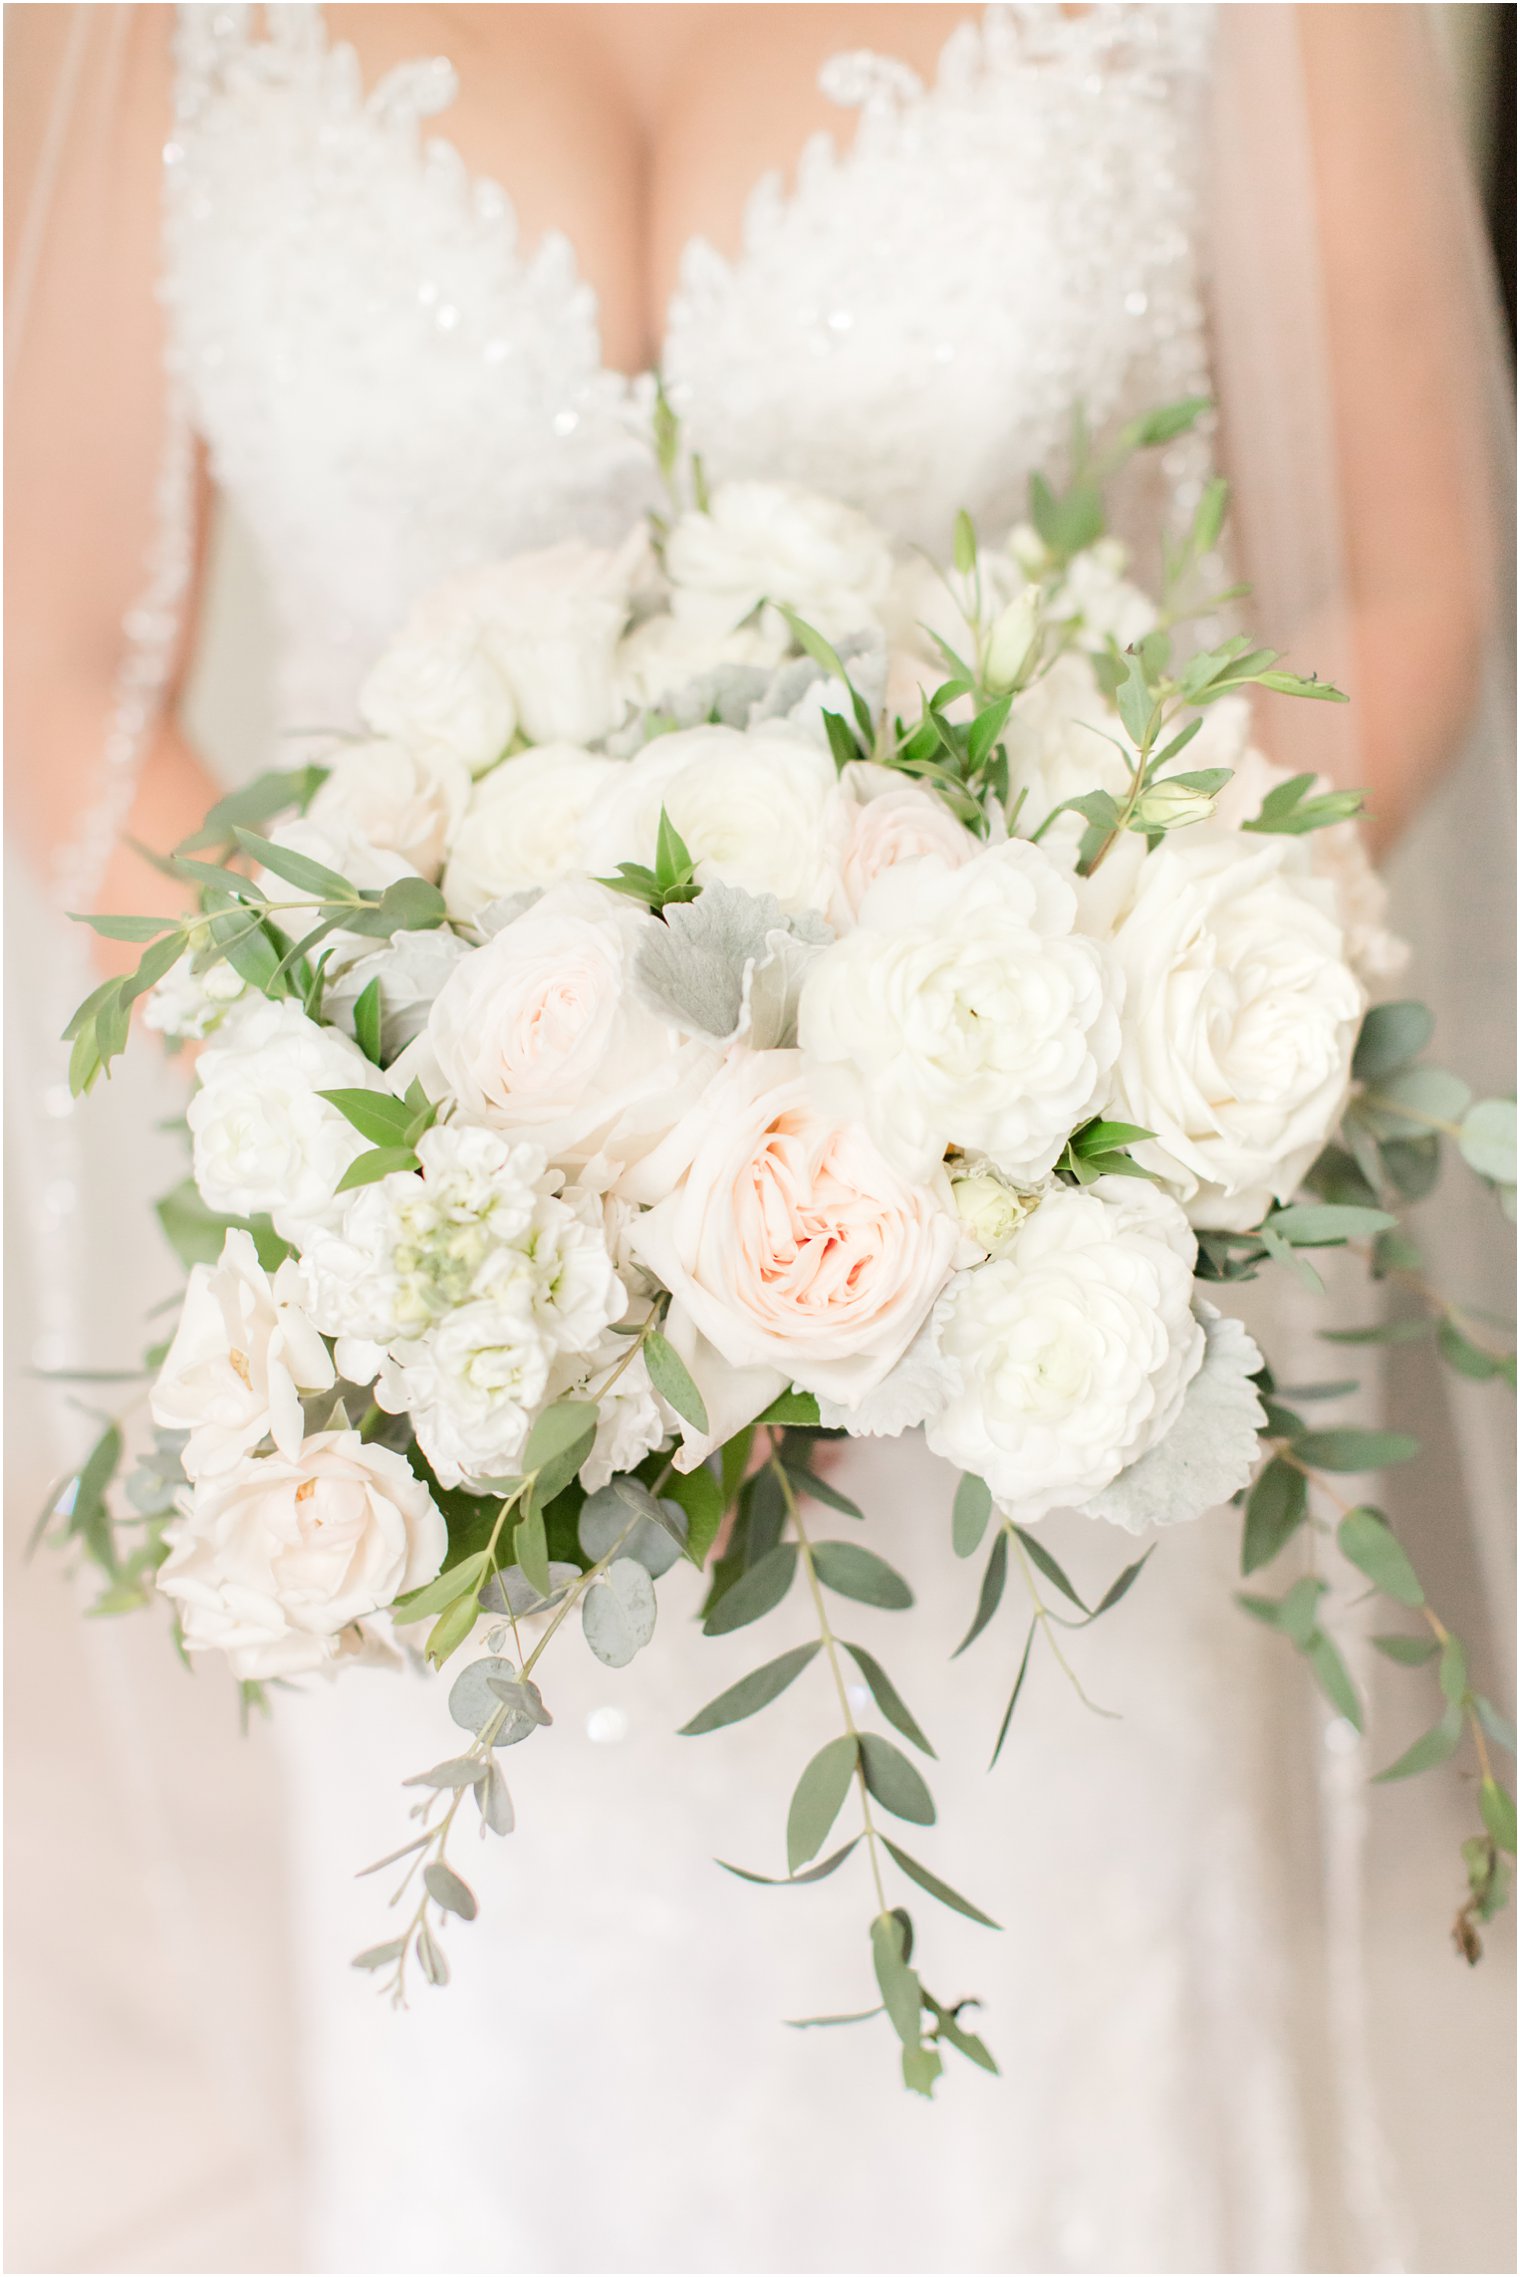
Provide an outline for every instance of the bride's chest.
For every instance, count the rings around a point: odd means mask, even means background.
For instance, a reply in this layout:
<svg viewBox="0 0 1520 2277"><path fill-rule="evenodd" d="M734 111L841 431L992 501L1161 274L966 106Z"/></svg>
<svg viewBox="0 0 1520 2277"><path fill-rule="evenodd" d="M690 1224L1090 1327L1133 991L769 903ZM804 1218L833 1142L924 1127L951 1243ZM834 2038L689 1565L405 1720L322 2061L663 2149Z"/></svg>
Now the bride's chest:
<svg viewBox="0 0 1520 2277"><path fill-rule="evenodd" d="M1106 6L1074 20L1042 6L995 12L954 36L931 86L880 58L842 57L829 67L828 91L862 115L847 153L818 137L790 183L760 183L734 260L691 242L669 312L661 365L713 470L781 472L856 499L906 535L930 539L957 505L1011 513L1029 466L1049 453L1077 401L1095 421L1190 384L1202 351L1194 223L1210 10ZM351 50L327 41L318 10L285 6L255 38L243 10L184 11L180 109L169 151L168 301L173 348L220 481L239 498L268 545L316 548L338 527L348 549L391 551L403 526L422 572L440 552L462 555L625 522L648 488L637 388L603 366L595 300L562 236L523 248L504 192L470 173L429 122L451 102L454 74L442 61L405 66L366 91Z"/></svg>

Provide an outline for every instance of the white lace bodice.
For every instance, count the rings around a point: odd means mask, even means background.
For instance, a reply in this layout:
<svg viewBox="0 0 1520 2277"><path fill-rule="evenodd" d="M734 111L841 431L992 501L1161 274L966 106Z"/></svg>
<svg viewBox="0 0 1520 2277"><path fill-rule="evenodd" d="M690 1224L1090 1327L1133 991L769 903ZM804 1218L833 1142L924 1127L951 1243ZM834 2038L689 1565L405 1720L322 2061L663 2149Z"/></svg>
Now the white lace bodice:
<svg viewBox="0 0 1520 2277"><path fill-rule="evenodd" d="M441 57L402 66L366 92L351 48L330 43L316 9L182 8L177 119L168 150L167 296L173 360L220 485L241 509L264 556L283 636L281 707L287 722L343 725L358 674L420 589L476 559L573 535L617 536L653 493L644 429L647 388L603 368L595 302L561 236L521 249L509 199L426 128L454 95L453 70ZM943 542L957 506L1005 527L1022 506L1029 469L1058 451L1074 403L1097 424L1207 384L1195 224L1199 115L1211 46L1211 8L1110 5L1070 18L1053 5L997 10L954 31L931 88L901 64L863 53L838 58L823 75L827 92L862 115L848 152L822 135L805 149L793 187L769 177L754 192L736 260L693 240L668 317L664 374L712 473L782 474L849 497L908 540ZM1197 479L1197 444L1173 455L1168 479Z"/></svg>

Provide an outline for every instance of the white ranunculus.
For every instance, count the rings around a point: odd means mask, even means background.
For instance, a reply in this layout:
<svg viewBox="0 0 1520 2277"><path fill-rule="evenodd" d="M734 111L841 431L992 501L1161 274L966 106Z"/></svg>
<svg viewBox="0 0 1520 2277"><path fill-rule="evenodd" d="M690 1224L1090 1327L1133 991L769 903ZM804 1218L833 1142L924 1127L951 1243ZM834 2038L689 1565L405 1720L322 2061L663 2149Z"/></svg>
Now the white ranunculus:
<svg viewBox="0 0 1520 2277"><path fill-rule="evenodd" d="M952 1177L952 1193L956 1211L969 1238L990 1256L1006 1255L1016 1234L1039 1200L1039 1195L1013 1187L983 1166Z"/></svg>
<svg viewBox="0 0 1520 2277"><path fill-rule="evenodd" d="M850 816L850 834L840 863L840 884L828 914L838 930L847 930L856 920L866 893L880 875L904 862L935 855L957 868L978 852L978 843L938 797L898 771L868 762L858 762L845 769L844 786L857 802Z"/></svg>
<svg viewBox="0 0 1520 2277"><path fill-rule="evenodd" d="M863 1399L900 1360L931 1308L960 1249L961 1237L943 1176L912 1185L885 1159L862 1126L820 1112L799 1052L745 1054L724 1068L682 1129L689 1162L677 1186L633 1230L634 1251L673 1296L672 1322L684 1317L733 1370L755 1371L760 1400L791 1382L847 1405Z"/></svg>
<svg viewBox="0 0 1520 2277"><path fill-rule="evenodd" d="M877 625L891 583L892 559L887 542L875 525L854 509L791 483L738 480L720 485L712 494L709 511L684 513L674 523L665 546L665 568L672 587L672 613L692 624L718 632L739 627L763 601L785 605L830 640Z"/></svg>
<svg viewBox="0 0 1520 2277"><path fill-rule="evenodd" d="M444 926L397 932L384 942L344 934L345 949L329 968L322 1001L324 1017L347 1034L353 1033L355 1004L373 980L379 983L382 1054L389 1063L424 1029L432 1005L453 968L468 952L468 944Z"/></svg>
<svg viewBox="0 0 1520 2277"><path fill-rule="evenodd" d="M512 693L521 729L533 743L596 743L618 723L623 707L615 682L616 650L629 615L633 586L647 563L647 538L641 527L615 552L572 540L466 573L438 590L418 611L418 623L457 618L474 624L491 660Z"/></svg>
<svg viewBox="0 0 1520 2277"><path fill-rule="evenodd" d="M532 1423L547 1396L553 1345L536 1316L531 1281L524 1275L506 1283L493 1294L450 1310L422 1339L393 1346L378 1375L374 1393L381 1407L410 1418L421 1448L443 1488L514 1472Z"/></svg>
<svg viewBox="0 0 1520 2277"><path fill-rule="evenodd" d="M374 734L400 743L424 759L453 759L474 773L492 765L508 748L518 723L518 707L512 686L479 618L466 607L454 608L444 599L425 614L419 611L401 637L387 649L360 688L359 712Z"/></svg>
<svg viewBox="0 0 1520 2277"><path fill-rule="evenodd" d="M788 913L827 909L834 893L850 827L850 805L828 752L795 730L772 722L748 732L710 725L657 737L624 766L621 779L589 815L582 848L586 867L609 876L622 860L653 866L662 806L690 851L700 883L720 881L759 895L772 893Z"/></svg>
<svg viewBox="0 0 1520 2277"><path fill-rule="evenodd" d="M1291 1195L1338 1120L1349 1090L1350 1063L1366 995L1350 968L1330 886L1295 871L1288 840L1211 838L1199 843L1167 841L1144 861L1133 899L1112 940L1126 988L1113 1112L1157 1134L1134 1149L1137 1159L1173 1187L1198 1225L1240 1230L1255 1225L1273 1202Z"/></svg>
<svg viewBox="0 0 1520 2277"><path fill-rule="evenodd" d="M251 1679L321 1667L343 1651L339 1633L437 1575L448 1544L445 1523L430 1495L400 1454L365 1442L351 1429L308 1437L294 1452L244 1457L232 1470L199 1480L167 1537L171 1553L158 1574L158 1586L178 1607L189 1651L223 1650L237 1675Z"/></svg>
<svg viewBox="0 0 1520 2277"><path fill-rule="evenodd" d="M230 1217L267 1213L286 1239L300 1241L313 1222L330 1210L343 1172L370 1145L341 1113L318 1094L329 1089L384 1089L383 1079L352 1043L332 1029L318 1027L290 1000L260 1002L241 1012L223 1040L206 1047L197 1063L198 1087L187 1108L197 1189L210 1209Z"/></svg>
<svg viewBox="0 0 1520 2277"><path fill-rule="evenodd" d="M1179 1416L1189 1381L1203 1363L1204 1334L1191 1309L1195 1243L1184 1215L1172 1199L1137 1179L1102 1178L1086 1189L1053 1189L1020 1227L1005 1255L957 1276L936 1311L936 1330L950 1388L944 1405L927 1423L931 1448L985 1481L998 1505L1019 1522L1037 1520L1055 1508L1081 1506L1164 1436Z"/></svg>
<svg viewBox="0 0 1520 2277"><path fill-rule="evenodd" d="M319 825L333 822L376 849L394 854L425 878L435 881L470 797L470 772L461 756L440 746L420 752L392 739L341 745L307 813Z"/></svg>
<svg viewBox="0 0 1520 2277"><path fill-rule="evenodd" d="M714 1046L685 1038L646 1007L634 985L634 957L658 923L647 911L588 879L551 887L536 903L459 963L434 1004L425 1038L440 1076L466 1118L533 1141L554 1161L580 1167L600 1157L609 1183L619 1178L663 1137L718 1062Z"/></svg>
<svg viewBox="0 0 1520 2277"><path fill-rule="evenodd" d="M300 1267L288 1259L271 1279L261 1267L249 1233L229 1228L218 1264L192 1267L176 1332L149 1397L153 1421L162 1428L190 1433L181 1459L189 1478L227 1471L269 1435L282 1455L294 1455L305 1431L300 1394L328 1391L336 1379L324 1340L303 1309Z"/></svg>
<svg viewBox="0 0 1520 2277"><path fill-rule="evenodd" d="M1009 840L956 869L936 858L905 864L884 874L865 896L857 929L825 951L808 973L799 1007L799 1043L815 1062L849 1069L860 1085L872 1131L885 1152L912 1176L926 1177L951 1146L982 1154L1012 1181L1027 1183L1051 1169L1072 1129L1102 1103L1118 1042L1118 991L1104 950L1073 931L1076 895L1039 848Z"/></svg>
<svg viewBox="0 0 1520 2277"><path fill-rule="evenodd" d="M192 938L190 949L150 992L143 1007L146 1026L169 1037L189 1041L202 1041L221 1026L231 1007L247 997L248 985L229 963L221 960L196 973L192 967L192 954L196 944Z"/></svg>
<svg viewBox="0 0 1520 2277"><path fill-rule="evenodd" d="M449 915L456 922L468 922L500 897L547 886L581 869L580 834L589 812L623 778L623 764L568 744L552 742L506 761L478 783L451 849L443 884Z"/></svg>
<svg viewBox="0 0 1520 2277"><path fill-rule="evenodd" d="M1299 874L1319 877L1334 889L1338 917L1345 931L1347 961L1369 987L1396 979L1409 963L1410 947L1386 926L1388 891L1369 858L1359 821L1349 820L1281 840L1288 847L1287 866ZM1235 776L1218 797L1210 832L1236 831L1259 814L1268 793L1290 779L1290 772L1252 748L1234 758ZM1328 779L1320 777L1307 794L1310 798L1333 788ZM1178 764L1191 766L1193 746ZM1209 757L1202 764L1220 763Z"/></svg>

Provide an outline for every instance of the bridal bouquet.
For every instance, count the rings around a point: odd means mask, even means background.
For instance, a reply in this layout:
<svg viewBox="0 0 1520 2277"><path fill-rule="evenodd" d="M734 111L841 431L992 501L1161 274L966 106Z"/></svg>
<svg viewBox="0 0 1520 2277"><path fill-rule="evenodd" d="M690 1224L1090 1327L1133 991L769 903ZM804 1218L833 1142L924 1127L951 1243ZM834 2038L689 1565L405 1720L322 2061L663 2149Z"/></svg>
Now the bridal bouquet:
<svg viewBox="0 0 1520 2277"><path fill-rule="evenodd" d="M1148 1549L1089 1605L1040 1538L1040 1520L1064 1508L1127 1540L1242 1503L1247 1574L1328 1532L1373 1587L1416 1620L1374 1640L1396 1662L1437 1662L1439 1720L1387 1777L1475 1748L1481 1777L1459 1940L1503 1901L1515 1813L1488 1750L1511 1739L1381 1513L1362 1503L1310 1521L1325 1474L1372 1472L1413 1452L1398 1433L1313 1427L1225 1304L1231 1284L1268 1271L1319 1283L1307 1252L1353 1246L1408 1300L1397 1321L1337 1332L1346 1343L1429 1333L1463 1374L1514 1378L1514 1355L1429 1285L1397 1211L1431 1182L1443 1138L1514 1207L1514 1112L1422 1062L1430 1018L1408 1000L1369 1005L1400 966L1353 819L1361 797L1278 767L1254 743L1248 690L1341 701L1218 620L1240 593L1208 590L1227 499L1212 483L1148 597L1103 526L1102 480L1124 456L1179 434L1205 407L1190 402L1133 424L1100 457L1083 444L1064 490L1035 480L1030 522L993 547L962 516L948 565L901 553L860 513L781 483L707 484L662 408L655 437L672 507L613 552L574 543L473 570L427 596L362 683L357 730L224 800L164 864L197 902L183 918L90 917L99 934L145 945L136 973L98 987L71 1025L76 1089L121 1053L137 999L149 1026L198 1047L188 1117L194 1176L159 1207L190 1276L173 1338L149 1356L151 1436L112 1423L49 1510L105 1571L104 1610L167 1600L186 1654L224 1653L246 1694L379 1658L443 1672L461 1752L415 1775L417 1831L393 1857L411 1913L358 1963L404 1994L410 1968L446 1980L445 1925L478 1909L448 1849L462 1813L510 1833L509 1750L551 1726L545 1651L572 1619L599 1660L620 1668L656 1638L659 1580L681 1558L704 1571L709 1634L760 1622L801 1584L817 1631L708 1703L685 1728L705 1735L762 1709L815 1665L838 1728L801 1772L785 1828L786 1882L818 1881L863 1847L873 1881L870 1962L909 2086L930 2093L946 2048L997 2068L963 2011L930 1995L892 1877L995 1927L886 1829L932 1822L920 1725L882 1664L836 1634L831 1602L913 1603L825 1461L830 1438L916 1429L961 1473L948 1552L987 1556L968 1644L1020 1572L1035 1605L994 1753L1004 1744L1039 1635L1098 1619L1136 1583ZM1354 1725L1364 1713L1311 1564L1279 1594L1244 1594ZM849 1655L884 1728L857 1723L842 1657ZM855 1830L827 1848L852 1795Z"/></svg>

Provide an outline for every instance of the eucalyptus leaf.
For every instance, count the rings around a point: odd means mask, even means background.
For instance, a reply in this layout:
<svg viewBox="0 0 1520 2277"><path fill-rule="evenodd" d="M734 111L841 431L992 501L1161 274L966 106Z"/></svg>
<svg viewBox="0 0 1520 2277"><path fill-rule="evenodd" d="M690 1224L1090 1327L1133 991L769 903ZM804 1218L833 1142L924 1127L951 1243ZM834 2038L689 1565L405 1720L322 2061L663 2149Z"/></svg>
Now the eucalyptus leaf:
<svg viewBox="0 0 1520 2277"><path fill-rule="evenodd" d="M1469 1109L1460 1126L1458 1144L1464 1159L1480 1175L1500 1185L1513 1187L1516 1182L1516 1106L1512 1100L1492 1099L1479 1101Z"/></svg>
<svg viewBox="0 0 1520 2277"><path fill-rule="evenodd" d="M959 1657L980 1635L996 1612L1005 1588L1008 1557L1007 1534L1000 1528L995 1538L984 1574L975 1615L971 1627L951 1657Z"/></svg>
<svg viewBox="0 0 1520 2277"><path fill-rule="evenodd" d="M1339 1525L1337 1537L1342 1553L1386 1595L1406 1606L1417 1609L1425 1603L1425 1593L1407 1555L1380 1512L1369 1506L1359 1506L1348 1513Z"/></svg>
<svg viewBox="0 0 1520 2277"><path fill-rule="evenodd" d="M886 2011L905 2049L910 2050L918 2048L921 2038L922 1997L917 1975L906 1962L904 1933L894 1914L881 1914L873 1920L870 1931L874 1966Z"/></svg>
<svg viewBox="0 0 1520 2277"><path fill-rule="evenodd" d="M784 1541L768 1552L728 1589L706 1617L703 1630L709 1636L729 1633L764 1616L780 1604L791 1586L797 1563L796 1545Z"/></svg>
<svg viewBox="0 0 1520 2277"><path fill-rule="evenodd" d="M507 1785L499 1766L493 1761L489 1766L486 1779L475 1787L474 1795L483 1825L498 1837L510 1834L515 1828L515 1812Z"/></svg>
<svg viewBox="0 0 1520 2277"><path fill-rule="evenodd" d="M1340 1714L1359 1732L1364 1728L1361 1704L1343 1658L1333 1641L1322 1631L1315 1631L1302 1649L1325 1695Z"/></svg>
<svg viewBox="0 0 1520 2277"><path fill-rule="evenodd" d="M844 1648L856 1662L879 1709L889 1722L929 1757L935 1758L936 1752L907 1707L884 1668L865 1648L841 1639Z"/></svg>
<svg viewBox="0 0 1520 2277"><path fill-rule="evenodd" d="M1461 1742L1463 1723L1461 1709L1449 1703L1440 1722L1419 1739L1391 1765L1375 1775L1374 1783L1386 1783L1421 1773L1449 1759Z"/></svg>
<svg viewBox="0 0 1520 2277"><path fill-rule="evenodd" d="M817 1639L782 1654L728 1688L679 1729L681 1736L699 1736L745 1719L776 1700L816 1657L821 1645Z"/></svg>
<svg viewBox="0 0 1520 2277"><path fill-rule="evenodd" d="M1354 1054L1352 1073L1356 1080L1369 1083L1409 1063L1428 1047L1434 1028L1434 1019L1428 1007L1416 1001L1400 1001L1372 1007L1364 1018Z"/></svg>
<svg viewBox="0 0 1520 2277"><path fill-rule="evenodd" d="M1414 1637L1386 1633L1374 1635L1371 1641L1375 1648L1386 1657L1403 1666L1419 1666L1428 1663L1440 1649L1434 1637Z"/></svg>
<svg viewBox="0 0 1520 2277"><path fill-rule="evenodd" d="M990 1489L975 1474L965 1473L959 1481L952 1510L952 1544L955 1555L964 1558L973 1555L983 1539L992 1508Z"/></svg>
<svg viewBox="0 0 1520 2277"><path fill-rule="evenodd" d="M1515 1801L1501 1784L1490 1776L1483 1779L1479 1793L1480 1809L1485 1827L1497 1845L1511 1856L1515 1856L1517 1834Z"/></svg>
<svg viewBox="0 0 1520 2277"><path fill-rule="evenodd" d="M424 1868L423 1879L428 1893L440 1907L467 1921L475 1919L479 1908L473 1893L465 1882L442 1860L434 1860Z"/></svg>
<svg viewBox="0 0 1520 2277"><path fill-rule="evenodd" d="M578 1539L589 1561L596 1563L616 1549L618 1556L635 1558L657 1580L681 1557L689 1524L686 1510L675 1502L659 1503L637 1479L627 1475L616 1478L587 1498L578 1517Z"/></svg>
<svg viewBox="0 0 1520 2277"><path fill-rule="evenodd" d="M790 1887L816 1883L832 1875L856 1849L863 1836L857 1835L818 1864L782 1877L765 1876L721 1860L715 1861L726 1871L743 1880L766 1887Z"/></svg>
<svg viewBox="0 0 1520 2277"><path fill-rule="evenodd" d="M592 1651L606 1666L624 1667L653 1637L657 1608L653 1583L644 1567L632 1559L618 1559L586 1589L581 1606L583 1632Z"/></svg>
<svg viewBox="0 0 1520 2277"><path fill-rule="evenodd" d="M555 1497L573 1479L590 1450L595 1437L598 1411L594 1402L566 1400L556 1402L539 1416L530 1433L522 1458L523 1473L537 1477L537 1497L540 1508Z"/></svg>
<svg viewBox="0 0 1520 2277"><path fill-rule="evenodd" d="M876 1553L854 1543L825 1541L813 1545L810 1556L819 1580L837 1594L884 1609L899 1610L910 1608L915 1601L908 1583Z"/></svg>
<svg viewBox="0 0 1520 2277"><path fill-rule="evenodd" d="M1272 1561L1308 1517L1307 1482L1301 1470L1281 1457L1274 1457L1262 1470L1247 1494L1241 1565L1242 1574L1249 1574Z"/></svg>
<svg viewBox="0 0 1520 2277"><path fill-rule="evenodd" d="M416 1950L419 1964L427 1981L438 1988L448 1984L450 1972L446 1956L427 1926L423 1924L417 1931Z"/></svg>
<svg viewBox="0 0 1520 2277"><path fill-rule="evenodd" d="M860 1759L866 1785L872 1796L895 1815L918 1825L935 1824L935 1807L929 1789L916 1767L894 1743L876 1734L864 1733L859 1736Z"/></svg>
<svg viewBox="0 0 1520 2277"><path fill-rule="evenodd" d="M1338 1472L1362 1472L1376 1470L1410 1460L1419 1450L1419 1441L1405 1434L1347 1427L1305 1434L1295 1445L1295 1456L1307 1468Z"/></svg>
<svg viewBox="0 0 1520 2277"><path fill-rule="evenodd" d="M400 1958L405 1948L405 1940L399 1939L367 1949L354 1957L350 1965L355 1968L371 1971L384 1966Z"/></svg>
<svg viewBox="0 0 1520 2277"><path fill-rule="evenodd" d="M989 1770L995 1766L1001 1752L1026 1679L1034 1640L1039 1625L1037 1617L1031 1622L1008 1703L996 1739L993 1752L988 1765Z"/></svg>
<svg viewBox="0 0 1520 2277"><path fill-rule="evenodd" d="M684 1363L666 1337L658 1331L651 1331L644 1340L643 1353L650 1380L656 1391L682 1418L699 1432L706 1433L709 1429L708 1413L700 1393Z"/></svg>
<svg viewBox="0 0 1520 2277"><path fill-rule="evenodd" d="M928 1893L953 1910L982 1925L998 1931L1002 1926L901 1849L889 1837L882 1835L883 1844L902 1871Z"/></svg>
<svg viewBox="0 0 1520 2277"><path fill-rule="evenodd" d="M854 1734L844 1734L827 1743L808 1763L792 1796L787 1823L787 1855L789 1872L793 1875L818 1853L835 1821L856 1771L859 1747Z"/></svg>
<svg viewBox="0 0 1520 2277"><path fill-rule="evenodd" d="M493 1682L515 1683L518 1672L512 1661L498 1656L486 1656L467 1665L455 1680L449 1694L448 1707L450 1716L461 1728L480 1738L496 1717L503 1718L490 1743L493 1748L517 1744L531 1734L541 1720L525 1704L517 1708L508 1703L493 1689ZM477 1766L477 1776L484 1776L484 1766Z"/></svg>

